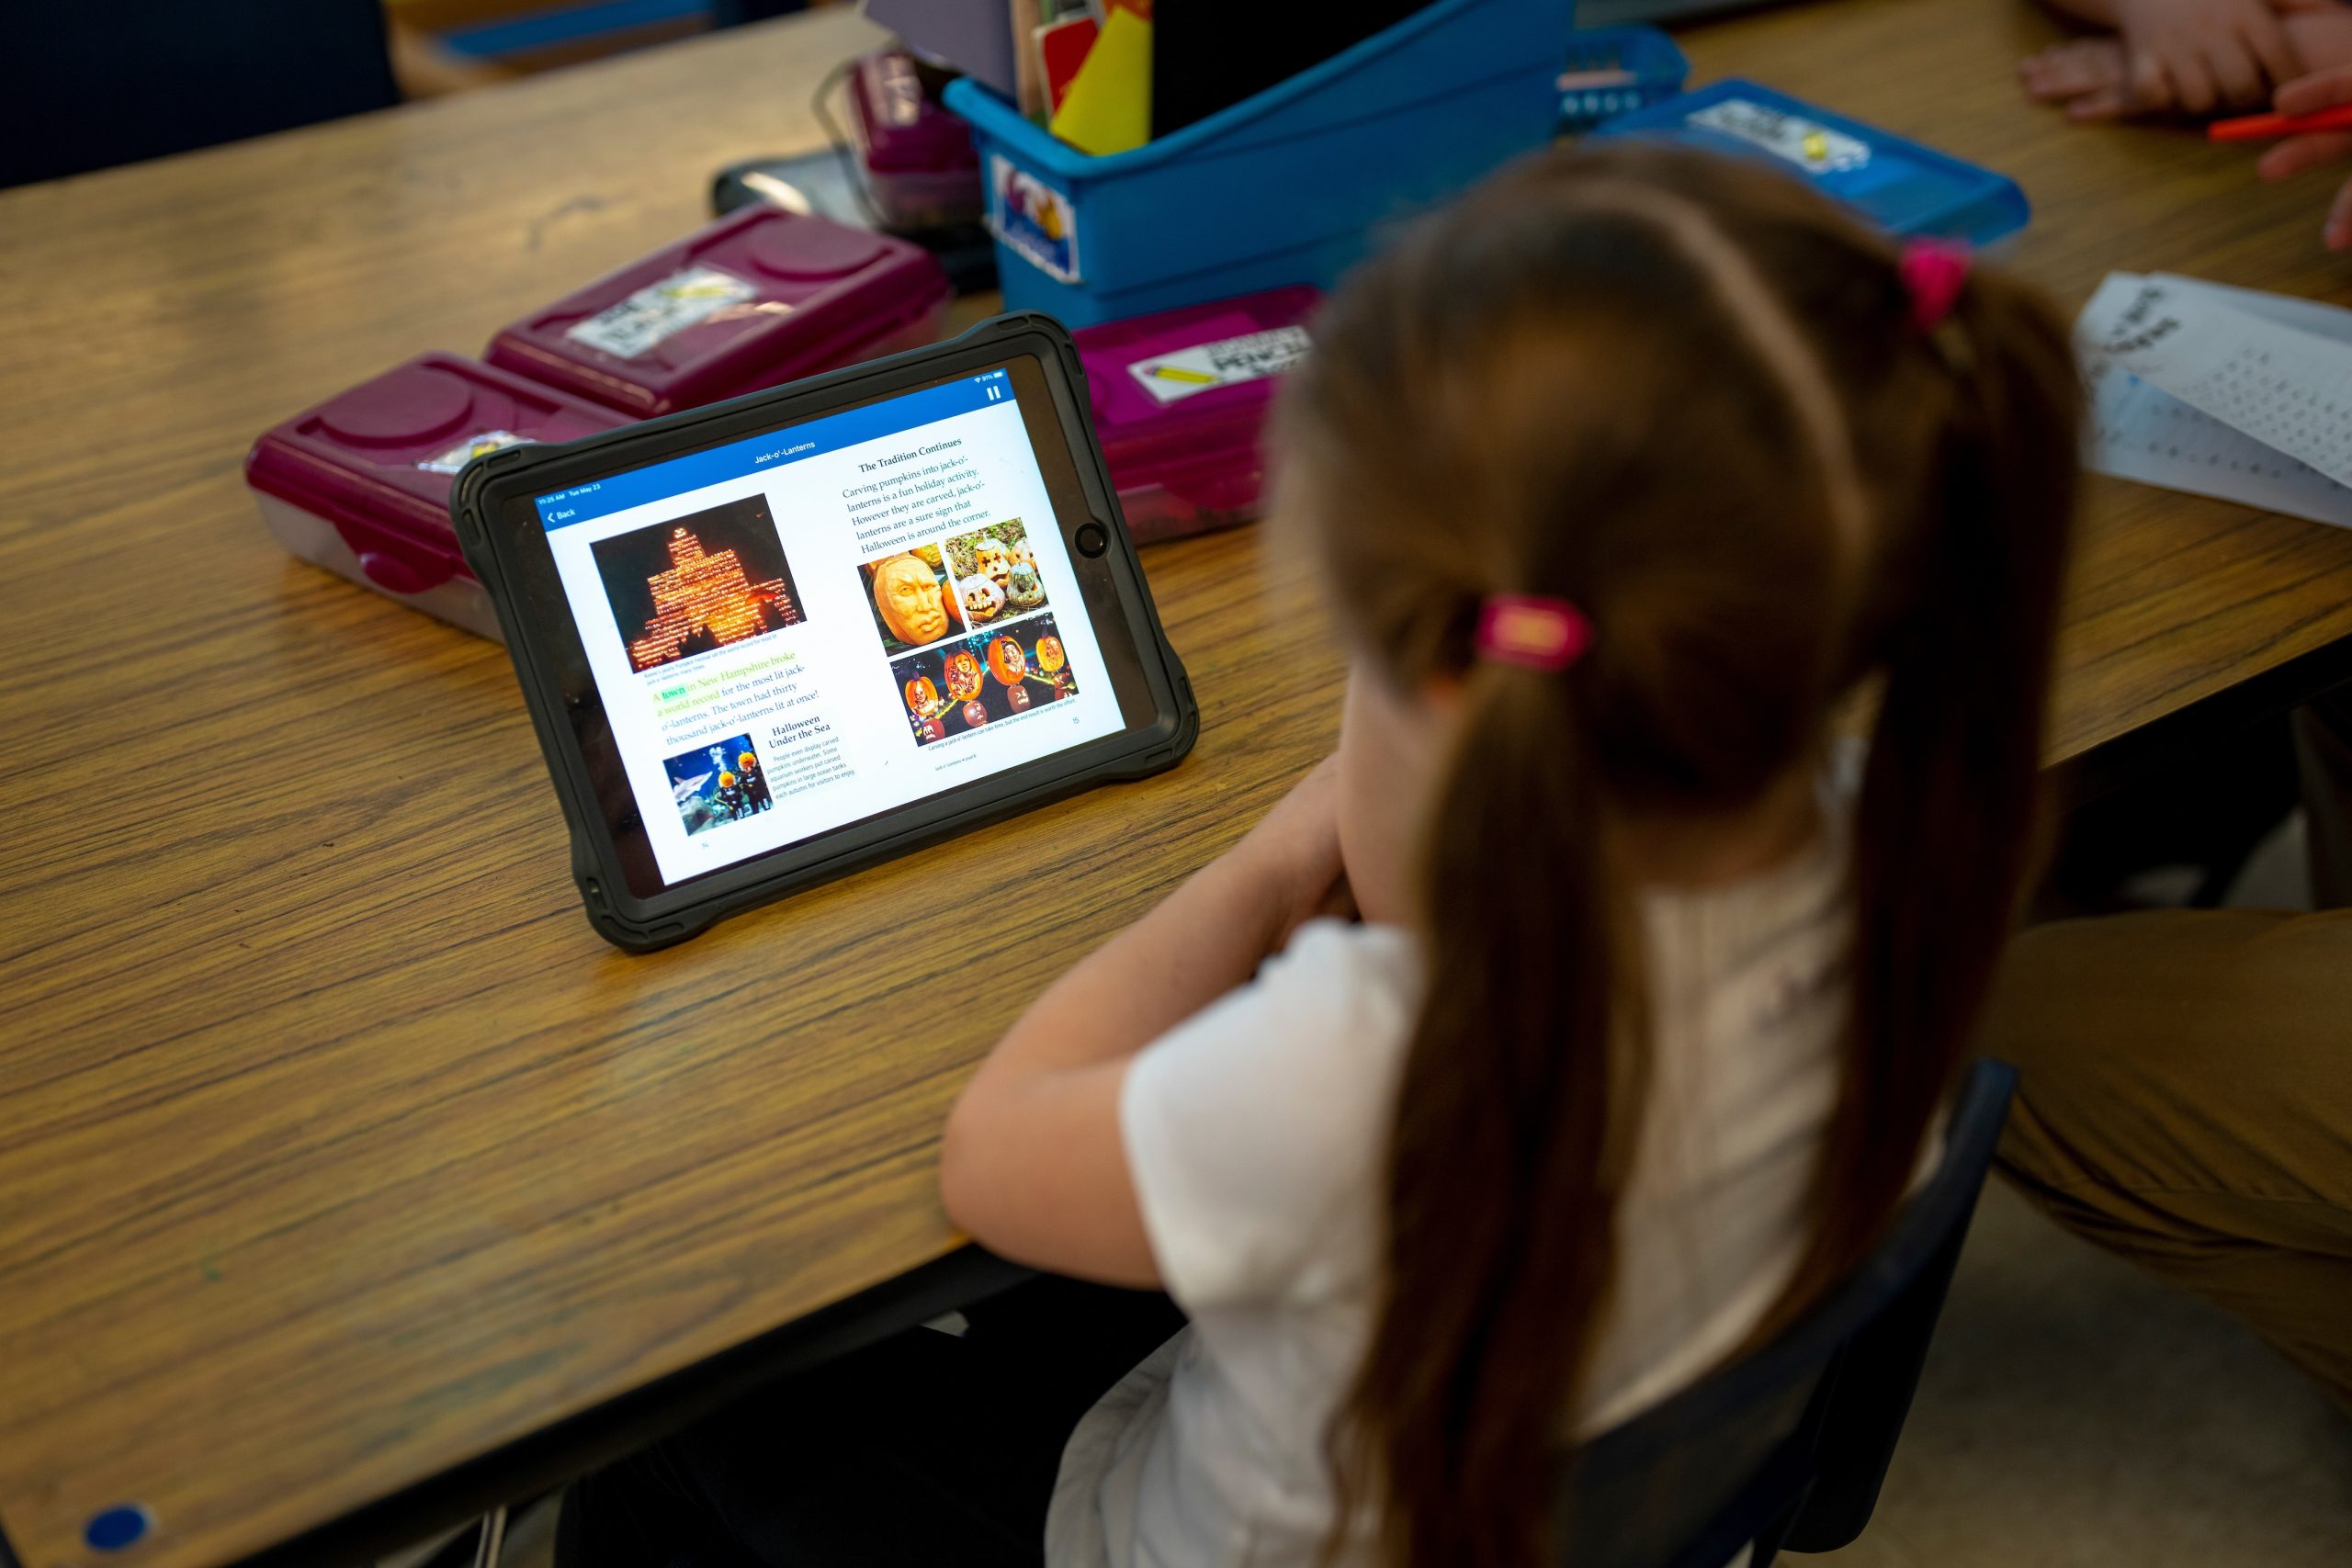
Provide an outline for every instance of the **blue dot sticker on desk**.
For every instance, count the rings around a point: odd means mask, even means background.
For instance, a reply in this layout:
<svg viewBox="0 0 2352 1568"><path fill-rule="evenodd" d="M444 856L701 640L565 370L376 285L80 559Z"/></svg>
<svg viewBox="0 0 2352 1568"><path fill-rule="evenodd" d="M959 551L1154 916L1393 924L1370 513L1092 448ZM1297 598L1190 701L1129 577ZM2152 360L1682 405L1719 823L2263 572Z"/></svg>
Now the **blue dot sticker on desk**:
<svg viewBox="0 0 2352 1568"><path fill-rule="evenodd" d="M85 1541L90 1548L103 1551L118 1551L135 1545L146 1537L153 1526L153 1517L142 1506L130 1504L112 1506L95 1514L85 1526Z"/></svg>

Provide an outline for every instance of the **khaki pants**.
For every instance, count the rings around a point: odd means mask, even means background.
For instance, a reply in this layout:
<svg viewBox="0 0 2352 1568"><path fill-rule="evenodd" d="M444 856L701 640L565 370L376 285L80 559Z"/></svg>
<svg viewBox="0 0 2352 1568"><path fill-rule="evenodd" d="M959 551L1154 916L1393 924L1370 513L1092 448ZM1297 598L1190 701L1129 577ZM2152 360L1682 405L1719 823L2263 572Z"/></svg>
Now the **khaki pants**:
<svg viewBox="0 0 2352 1568"><path fill-rule="evenodd" d="M2013 945L1982 1032L1982 1049L2019 1067L2020 1089L1999 1155L1999 1169L2032 1201L2067 1228L2238 1316L2352 1412L2352 908L2311 914L2172 910L2047 925L2023 933ZM2341 694L2297 716L2317 902L2352 901L2352 699Z"/></svg>
<svg viewBox="0 0 2352 1568"><path fill-rule="evenodd" d="M2067 1228L2240 1317L2352 1412L2352 910L2297 917L2249 911L2162 911L2041 926L2015 942L1983 1035L1983 1050L2020 1068L2020 1089L1999 1155L1999 1168L2029 1199Z"/></svg>

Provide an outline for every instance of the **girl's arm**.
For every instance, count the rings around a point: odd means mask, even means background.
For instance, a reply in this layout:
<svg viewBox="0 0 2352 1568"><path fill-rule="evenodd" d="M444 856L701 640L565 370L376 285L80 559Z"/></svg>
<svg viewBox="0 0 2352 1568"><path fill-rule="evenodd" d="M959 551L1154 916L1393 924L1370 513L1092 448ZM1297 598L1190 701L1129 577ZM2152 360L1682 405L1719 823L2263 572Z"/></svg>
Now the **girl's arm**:
<svg viewBox="0 0 2352 1568"><path fill-rule="evenodd" d="M1330 908L1343 889L1337 829L1335 770L1329 760L1315 769L1233 849L1193 875L1159 906L1062 976L1008 1030L950 1112L942 1154L942 1194L950 1218L984 1246L1018 1262L1108 1283L1149 1287L1159 1282L1129 1173L1119 1125L1119 1099L1129 1061L1143 1046L1247 980L1302 921Z"/></svg>

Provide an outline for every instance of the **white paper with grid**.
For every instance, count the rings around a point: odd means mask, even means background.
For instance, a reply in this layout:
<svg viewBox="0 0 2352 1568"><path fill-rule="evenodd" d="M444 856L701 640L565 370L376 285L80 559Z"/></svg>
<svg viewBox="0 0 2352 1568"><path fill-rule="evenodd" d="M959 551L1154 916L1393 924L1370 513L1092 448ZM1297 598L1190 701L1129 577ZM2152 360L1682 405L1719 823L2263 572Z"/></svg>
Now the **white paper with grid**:
<svg viewBox="0 0 2352 1568"><path fill-rule="evenodd" d="M2165 275L2111 274L2078 318L2075 339L2094 396L2088 466L2119 477L2226 499L2338 525L2352 525L2352 313L2330 306Z"/></svg>

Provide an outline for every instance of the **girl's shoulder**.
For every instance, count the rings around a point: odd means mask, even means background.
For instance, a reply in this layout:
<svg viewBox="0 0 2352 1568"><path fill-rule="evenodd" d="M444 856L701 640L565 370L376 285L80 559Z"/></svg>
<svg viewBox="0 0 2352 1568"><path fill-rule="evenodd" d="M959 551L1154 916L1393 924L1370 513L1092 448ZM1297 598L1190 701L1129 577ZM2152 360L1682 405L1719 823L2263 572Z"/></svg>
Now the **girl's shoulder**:
<svg viewBox="0 0 2352 1568"><path fill-rule="evenodd" d="M1365 1054L1391 1044L1401 1046L1419 1008L1424 965L1413 933L1398 926L1317 919L1304 923L1279 952L1266 959L1251 980L1203 1010L1148 1050L1202 1052L1227 1039L1244 1040L1254 1059L1266 1060L1272 1054L1304 1068L1334 1053L1350 1068L1362 1066Z"/></svg>
<svg viewBox="0 0 2352 1568"><path fill-rule="evenodd" d="M1310 1289L1353 1256L1385 1145L1399 1068L1418 1007L1419 957L1411 935L1401 929L1319 920L1307 923L1252 979L1146 1048L1129 1070L1122 1094L1121 1120L1131 1175L1163 1280L1187 1308Z"/></svg>

